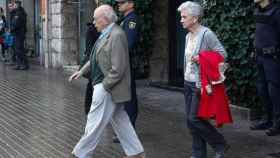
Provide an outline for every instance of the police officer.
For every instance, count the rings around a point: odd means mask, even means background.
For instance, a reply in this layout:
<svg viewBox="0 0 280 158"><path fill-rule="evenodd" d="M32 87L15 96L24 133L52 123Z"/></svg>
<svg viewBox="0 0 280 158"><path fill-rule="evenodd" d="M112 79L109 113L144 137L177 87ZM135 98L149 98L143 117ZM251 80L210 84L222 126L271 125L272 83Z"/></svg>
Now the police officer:
<svg viewBox="0 0 280 158"><path fill-rule="evenodd" d="M24 43L26 35L25 35L27 30L26 25L26 17L27 15L24 9L21 5L21 1L15 1L15 15L13 16L12 23L11 27L12 25L11 31L15 37L15 52L17 59L17 65L15 68L15 70L27 70L29 67L24 46Z"/></svg>
<svg viewBox="0 0 280 158"><path fill-rule="evenodd" d="M266 133L269 137L270 136L280 135L280 83L280 7L278 6L270 0L254 0L258 7L257 7L255 12L256 26L255 38L256 56L258 71L258 80L257 84L258 92L264 103L267 117L266 119L250 127L253 130L263 130L268 129Z"/></svg>
<svg viewBox="0 0 280 158"><path fill-rule="evenodd" d="M121 25L125 32L127 36L128 41L129 53L130 57L131 77L131 101L126 103L125 108L125 109L129 116L132 124L135 128L135 125L138 113L138 108L135 79L135 71L133 66L134 64L133 62L135 58L134 48L136 47L138 40L138 32L137 15L134 8L135 4L136 3L132 0L115 0L118 4L118 10L122 13L124 14L124 18L122 22L121 21Z"/></svg>

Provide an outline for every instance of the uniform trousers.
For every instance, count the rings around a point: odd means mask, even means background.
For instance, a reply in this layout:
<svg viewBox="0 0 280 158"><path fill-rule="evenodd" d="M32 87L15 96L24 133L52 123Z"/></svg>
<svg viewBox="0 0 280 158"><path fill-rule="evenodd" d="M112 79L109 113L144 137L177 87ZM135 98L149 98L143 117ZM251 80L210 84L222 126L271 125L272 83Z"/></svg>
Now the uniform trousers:
<svg viewBox="0 0 280 158"><path fill-rule="evenodd" d="M259 97L260 95L265 106L265 111L267 116L267 120L269 121L273 121L273 126L278 129L280 129L280 96L279 98L280 90L280 59L275 59L271 57L267 56L258 56L257 59L258 76L257 85Z"/></svg>
<svg viewBox="0 0 280 158"><path fill-rule="evenodd" d="M21 66L28 67L29 65L28 60L26 54L25 48L24 47L25 35L19 35L15 36L15 52L17 59L16 57L17 66Z"/></svg>
<svg viewBox="0 0 280 158"><path fill-rule="evenodd" d="M132 66L131 69L131 100L125 103L125 110L127 113L134 128L135 128L136 124L136 122L138 114L138 107L137 94L136 89L135 74L135 70L132 69Z"/></svg>
<svg viewBox="0 0 280 158"><path fill-rule="evenodd" d="M108 123L110 122L112 126L114 131L119 139L122 147L126 155L129 156L136 155L145 151L131 123L127 114L124 109L124 106L120 104L116 104L113 102L111 94L106 91L101 83L94 85L94 90L92 99L92 103L90 111L87 117L87 121L84 134L74 148L72 152L74 155L80 158L92 158L94 150L98 144L101 138L103 132Z"/></svg>

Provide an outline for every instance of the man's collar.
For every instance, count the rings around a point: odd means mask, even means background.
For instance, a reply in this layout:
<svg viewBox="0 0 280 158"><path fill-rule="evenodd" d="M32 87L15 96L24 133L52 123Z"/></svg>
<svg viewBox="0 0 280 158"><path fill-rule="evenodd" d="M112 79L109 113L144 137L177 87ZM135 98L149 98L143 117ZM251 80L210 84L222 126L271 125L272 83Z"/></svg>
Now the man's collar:
<svg viewBox="0 0 280 158"><path fill-rule="evenodd" d="M112 23L110 24L101 31L101 34L105 33L113 27L114 23Z"/></svg>

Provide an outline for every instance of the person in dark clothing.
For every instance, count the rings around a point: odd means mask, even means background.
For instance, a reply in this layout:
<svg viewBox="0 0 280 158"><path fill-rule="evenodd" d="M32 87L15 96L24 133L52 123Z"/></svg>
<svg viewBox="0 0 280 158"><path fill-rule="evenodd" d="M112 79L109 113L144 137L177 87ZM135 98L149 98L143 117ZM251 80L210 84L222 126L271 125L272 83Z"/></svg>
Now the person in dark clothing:
<svg viewBox="0 0 280 158"><path fill-rule="evenodd" d="M13 23L14 21L13 20L16 13L15 4L16 3L12 2L8 4L8 10L9 12L7 18L7 26L11 32L12 28L14 28L14 23ZM12 65L14 65L16 62L16 57L14 44L11 48L11 52L10 50L11 56L11 60L9 64Z"/></svg>
<svg viewBox="0 0 280 158"><path fill-rule="evenodd" d="M3 35L1 34L5 33L5 29L7 25L6 22L6 18L4 14L4 11L2 7L0 7L0 34Z"/></svg>
<svg viewBox="0 0 280 158"><path fill-rule="evenodd" d="M6 23L6 17L4 15L4 11L2 7L0 7L0 41L2 54L2 58L5 63L6 60L5 51L3 39L4 39L3 37L5 33Z"/></svg>
<svg viewBox="0 0 280 158"><path fill-rule="evenodd" d="M138 113L138 106L136 90L135 75L134 62L135 55L134 51L138 41L139 36L138 31L138 17L134 9L135 3L133 0L114 0L118 3L119 11L124 14L124 18L122 22L121 21L121 25L125 32L128 40L129 54L130 60L131 80L131 100L125 104L125 109L129 116L131 122L134 127L136 126L136 121Z"/></svg>
<svg viewBox="0 0 280 158"><path fill-rule="evenodd" d="M25 70L29 69L29 66L27 58L26 53L24 46L26 35L25 35L27 30L26 25L26 19L27 15L24 9L21 5L21 1L16 1L15 4L15 14L11 22L11 31L15 37L15 53L17 57L16 66L14 69L17 70Z"/></svg>
<svg viewBox="0 0 280 158"><path fill-rule="evenodd" d="M255 11L256 27L255 37L256 59L258 71L258 75L257 86L259 95L262 99L263 103L265 106L265 119L249 127L253 130L269 130L265 133L270 136L280 135L280 96L279 98L280 90L280 6L274 3L270 0L254 0L258 6Z"/></svg>
<svg viewBox="0 0 280 158"><path fill-rule="evenodd" d="M91 53L93 47L95 43L99 36L99 34L96 29L92 23L88 23L87 25L86 40L86 49L83 55L82 63L80 68L89 60ZM90 74L84 75L88 80L88 83L86 88L85 101L85 114L87 115L89 113L92 101L93 90L92 81L90 78Z"/></svg>

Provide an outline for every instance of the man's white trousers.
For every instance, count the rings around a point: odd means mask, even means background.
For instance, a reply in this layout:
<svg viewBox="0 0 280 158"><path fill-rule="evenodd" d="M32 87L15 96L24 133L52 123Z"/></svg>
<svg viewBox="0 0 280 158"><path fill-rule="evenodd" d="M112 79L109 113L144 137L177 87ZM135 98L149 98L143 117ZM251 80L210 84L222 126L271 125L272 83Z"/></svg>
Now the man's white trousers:
<svg viewBox="0 0 280 158"><path fill-rule="evenodd" d="M132 156L144 152L143 147L131 123L127 114L124 109L124 105L115 104L112 100L111 94L106 91L101 83L95 85L92 99L92 103L90 111L87 117L87 121L84 134L74 148L72 153L79 158L92 158L93 152L101 138L101 136L107 124L110 122L112 126L114 131L119 139L122 146L127 156Z"/></svg>

